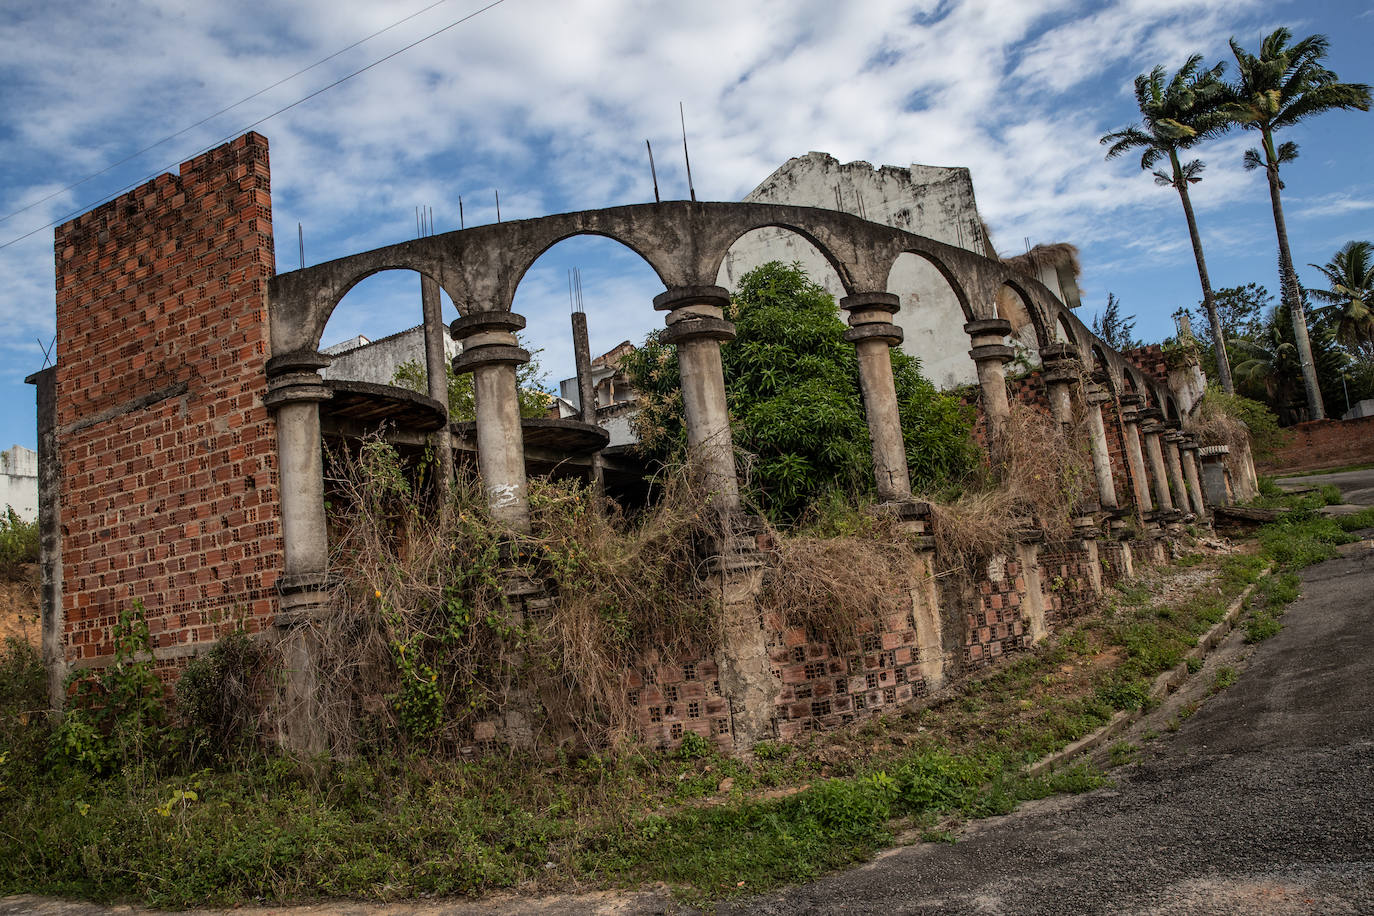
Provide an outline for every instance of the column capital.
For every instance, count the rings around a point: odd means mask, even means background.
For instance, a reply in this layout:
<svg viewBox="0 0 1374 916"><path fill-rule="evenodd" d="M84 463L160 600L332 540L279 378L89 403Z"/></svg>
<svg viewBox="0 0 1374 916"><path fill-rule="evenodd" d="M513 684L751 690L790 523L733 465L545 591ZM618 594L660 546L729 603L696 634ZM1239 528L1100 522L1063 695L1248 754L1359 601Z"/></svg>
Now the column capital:
<svg viewBox="0 0 1374 916"><path fill-rule="evenodd" d="M1039 353L1042 363L1046 365L1061 362L1070 362L1077 364L1080 355L1077 347L1070 343L1062 342L1054 342L1040 348Z"/></svg>
<svg viewBox="0 0 1374 916"><path fill-rule="evenodd" d="M1000 343L1012 332L1011 322L1002 318L987 318L967 322L964 326L964 330L972 339L975 346L994 343Z"/></svg>
<svg viewBox="0 0 1374 916"><path fill-rule="evenodd" d="M273 411L285 404L299 402L318 402L332 398L332 393L320 376L318 370L327 367L332 362L330 358L312 349L306 349L275 355L268 360L265 368L268 379L268 390L263 400L265 406Z"/></svg>
<svg viewBox="0 0 1374 916"><path fill-rule="evenodd" d="M882 322L887 320L886 316L894 314L900 309L900 297L896 294L884 292L857 293L843 297L839 302L839 307L849 313L848 320L851 326L868 323Z"/></svg>
<svg viewBox="0 0 1374 916"><path fill-rule="evenodd" d="M892 347L900 344L904 338L903 330L889 320L900 308L900 298L895 294L884 291L850 294L839 301L840 308L848 312L847 320L851 327L844 335L846 341L857 344L867 340L879 340Z"/></svg>
<svg viewBox="0 0 1374 916"><path fill-rule="evenodd" d="M669 288L653 298L653 309L660 311L675 311L682 308L700 305L724 309L730 302L729 291L723 287L711 285L686 285Z"/></svg>
<svg viewBox="0 0 1374 916"><path fill-rule="evenodd" d="M463 343L463 349L452 361L453 372L462 374L485 366L505 364L514 365L529 362L530 354L519 346L515 332L526 327L525 317L507 310L473 311L454 320L448 329L452 338Z"/></svg>

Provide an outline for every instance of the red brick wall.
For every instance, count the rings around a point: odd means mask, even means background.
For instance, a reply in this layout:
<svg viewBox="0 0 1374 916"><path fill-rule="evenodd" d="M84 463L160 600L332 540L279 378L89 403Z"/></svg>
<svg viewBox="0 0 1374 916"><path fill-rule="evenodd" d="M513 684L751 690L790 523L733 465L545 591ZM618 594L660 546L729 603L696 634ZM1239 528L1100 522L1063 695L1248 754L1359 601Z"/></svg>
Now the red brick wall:
<svg viewBox="0 0 1374 916"><path fill-rule="evenodd" d="M1169 385L1169 369L1162 348L1161 344L1152 344L1124 351L1122 355L1144 373L1146 377L1164 386Z"/></svg>
<svg viewBox="0 0 1374 916"><path fill-rule="evenodd" d="M159 655L176 656L195 643L212 640L237 617L258 630L274 611L273 589L282 564L273 426L262 403L268 343L266 288L274 268L267 140L250 133L182 165L178 175L165 175L56 229L55 236L57 291L57 413L61 482L63 602L69 661L99 659L112 653L111 628L136 599L143 601Z"/></svg>
<svg viewBox="0 0 1374 916"><path fill-rule="evenodd" d="M1315 470L1374 462L1374 416L1345 421L1325 420L1304 422L1288 429L1291 436L1290 442L1272 458L1262 463L1258 469L1264 474L1279 471Z"/></svg>

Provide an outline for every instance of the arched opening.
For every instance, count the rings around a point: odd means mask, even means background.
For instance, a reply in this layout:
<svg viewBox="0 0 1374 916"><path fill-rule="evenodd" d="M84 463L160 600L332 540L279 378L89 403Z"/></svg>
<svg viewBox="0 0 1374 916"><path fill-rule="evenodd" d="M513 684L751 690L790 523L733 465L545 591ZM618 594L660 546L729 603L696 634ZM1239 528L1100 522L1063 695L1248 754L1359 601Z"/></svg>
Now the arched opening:
<svg viewBox="0 0 1374 916"><path fill-rule="evenodd" d="M995 299L997 316L1010 321L1011 329L1008 342L1016 352L1016 361L1022 361L1028 369L1039 365L1039 348L1049 342L1038 326L1037 316L1030 302L1022 290L1007 282L999 289Z"/></svg>
<svg viewBox="0 0 1374 916"><path fill-rule="evenodd" d="M973 361L968 357L969 341L962 327L971 317L955 287L934 262L919 253L903 252L894 262L888 274L886 290L899 296L901 307L894 320L905 332L902 350L920 359L923 374L939 388L945 390L976 383L977 377Z"/></svg>
<svg viewBox="0 0 1374 916"><path fill-rule="evenodd" d="M368 276L350 288L333 310L321 336L320 350L335 361L321 373L327 378L344 378L381 384L392 384L396 368L408 360L424 361L424 340L421 274L413 270L389 269ZM438 289L445 326L459 315L447 293Z"/></svg>
<svg viewBox="0 0 1374 916"><path fill-rule="evenodd" d="M785 264L800 263L809 278L820 285L838 301L848 293L842 278L829 257L809 239L795 231L784 227L768 226L746 231L728 248L717 273L716 284L734 292L745 274L763 264L774 261Z"/></svg>
<svg viewBox="0 0 1374 916"><path fill-rule="evenodd" d="M526 418L526 465L531 475L554 473L585 476L590 472L592 452L601 444L576 431L582 417L573 328L575 310L585 315L595 401L595 421L609 436L603 456L608 493L619 497L638 492L641 477L639 463L627 454L637 441L631 426L636 396L619 367L620 357L629 349L640 346L648 334L663 327L662 315L652 308L652 299L665 288L658 274L643 257L624 244L604 236L589 234L571 236L549 247L526 269L515 291L511 309L527 320L520 339L539 368L521 370L522 412ZM535 399L528 395L536 387L544 393L542 417L534 417Z"/></svg>
<svg viewBox="0 0 1374 916"><path fill-rule="evenodd" d="M1079 342L1065 311L1057 310L1056 320L1053 329L1055 342L1072 344L1077 347Z"/></svg>

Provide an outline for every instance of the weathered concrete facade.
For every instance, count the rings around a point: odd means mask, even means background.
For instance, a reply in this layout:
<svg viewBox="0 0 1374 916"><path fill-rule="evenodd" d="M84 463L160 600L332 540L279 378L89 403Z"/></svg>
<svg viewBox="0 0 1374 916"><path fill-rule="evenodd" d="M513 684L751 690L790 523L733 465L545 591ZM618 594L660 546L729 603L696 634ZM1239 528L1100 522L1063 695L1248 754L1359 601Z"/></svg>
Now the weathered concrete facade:
<svg viewBox="0 0 1374 916"><path fill-rule="evenodd" d="M10 449L0 452L0 513L9 507L23 520L32 522L38 517L38 452L15 444Z"/></svg>
<svg viewBox="0 0 1374 916"><path fill-rule="evenodd" d="M1127 443L1129 399L1172 410L1174 394L1093 336L1054 291L1006 264L969 249L830 209L755 203L668 202L562 214L428 236L273 277L265 139L251 133L59 229L59 362L48 409L56 490L43 541L53 612L44 630L66 663L100 664L110 656L109 628L131 599L147 604L159 658L172 662L208 645L235 614L277 635L288 661L284 697L297 714L282 740L307 750L319 747L310 701L315 687L309 622L326 611L329 558L321 453L323 417L336 425L344 397L392 399L428 430L445 427L443 406L411 393L341 387L322 376L331 358L317 349L330 313L354 284L381 269L413 269L457 304L462 316L444 329L436 309L425 309L426 362L433 364L440 335L462 342L453 370L474 373L477 461L492 513L517 540L529 527L525 439L517 403L514 368L529 358L514 337L525 320L509 310L520 278L543 251L571 235L596 234L618 240L642 255L663 281L666 291L644 306L665 312L665 340L678 346L688 439L728 532L744 531L719 347L735 334L724 314L729 292L715 283L737 241L762 228L780 228L810 241L836 272L862 371L862 388L880 493L914 527L926 524L910 493L888 350L902 335L903 310L941 311L890 291L895 264L908 256L934 266L958 307L959 347L978 378L987 439L995 456L1009 405L1005 371L1018 323L1046 360L1047 408L1068 425L1084 407L1075 378L1091 372ZM726 609L725 642L692 666L716 675L698 700L695 729L739 748L795 727L828 727L873 708L905 702L949 675L1042 639L1074 605L1045 581L1073 581L1082 600L1136 562L1162 556L1155 541L1096 543L1109 526L1089 508L1071 544L1026 543L972 577L976 594L952 595L922 586L906 597L877 634L881 653L843 661L819 649L825 634L791 634L780 622L764 620L754 601L762 558L748 549L722 549L722 563L708 571ZM1168 493L1162 469L1149 478L1134 447L1130 487L1116 481L1123 447L1090 422L1102 494L1136 494L1142 530L1147 528L1149 482ZM864 677L862 705L851 678L840 700L838 676ZM800 647L801 674L787 672Z"/></svg>

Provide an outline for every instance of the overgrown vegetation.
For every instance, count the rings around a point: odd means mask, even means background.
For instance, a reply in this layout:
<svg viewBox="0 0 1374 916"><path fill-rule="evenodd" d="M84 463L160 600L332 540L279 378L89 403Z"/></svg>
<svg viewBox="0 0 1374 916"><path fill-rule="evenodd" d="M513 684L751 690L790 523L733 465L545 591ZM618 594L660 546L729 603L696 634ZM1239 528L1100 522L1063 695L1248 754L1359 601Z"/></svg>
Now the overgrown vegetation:
<svg viewBox="0 0 1374 916"><path fill-rule="evenodd" d="M57 752L45 715L41 669L33 649L11 641L0 660L0 893L41 892L177 906L336 896L388 899L426 894L471 894L501 887L585 887L663 881L692 896L718 897L800 880L866 857L901 833L947 841L958 819L1009 811L1019 800L1099 785L1100 776L1081 766L1038 780L1019 775L1023 764L1094 730L1117 710L1144 704L1142 685L1177 660L1222 613L1228 601L1273 561L1290 573L1374 518L1331 520L1310 516L1265 529L1257 552L1195 563L1217 569L1212 585L1164 604L1162 580L1147 579L1126 587L1100 611L1061 631L1053 642L965 685L947 703L906 715L876 719L856 730L760 746L752 762L722 757L701 741L667 753L623 744L616 755L571 750L552 762L516 754L468 762L438 753L432 741L395 745L332 761L295 761L239 745L211 767L185 749L198 727L190 721L162 723L151 743L170 750L155 757L98 728L110 764ZM136 655L103 690L142 697L145 690ZM222 711L185 702L179 714L217 720ZM231 672L237 649L208 670ZM139 632L132 614L127 630L134 646Z"/></svg>
<svg viewBox="0 0 1374 916"><path fill-rule="evenodd" d="M552 400L546 389L547 377L539 361L540 349L529 350L532 359L516 368L518 408L522 417L544 417ZM450 422L475 421L474 383L472 373L455 373L450 365L446 365L447 395ZM429 393L427 368L420 360L413 359L402 363L395 370L391 383L426 395Z"/></svg>
<svg viewBox="0 0 1374 916"><path fill-rule="evenodd" d="M359 746L424 746L454 750L480 742L479 727L515 712L547 723L539 745L608 746L631 732L625 675L660 655L667 660L692 649L709 656L719 621L710 595L702 592L697 569L722 543L721 521L684 471L664 472L658 502L634 519L599 513L588 493L575 483L534 479L530 484L532 533L514 540L490 517L485 493L469 475L455 481L442 508L413 485L408 468L385 441L368 439L357 456L342 456L331 476L338 534L332 567L338 573L327 623L320 626L328 729L336 750L347 753ZM518 596L525 582L537 583L558 597L556 614L520 604Z"/></svg>
<svg viewBox="0 0 1374 916"><path fill-rule="evenodd" d="M735 323L738 338L722 345L721 352L735 446L747 456L748 497L774 521L796 521L810 505L836 494L847 500L871 492L873 471L855 348L842 337L846 329L832 297L805 275L800 266L770 262L744 275L726 316ZM939 393L920 373L919 361L896 348L892 352L893 370L913 487L934 489L960 480L975 467L976 454L969 437L970 414L957 400ZM635 423L643 451L662 460L681 461L686 446L676 348L662 343L657 332L620 363L643 402Z"/></svg>
<svg viewBox="0 0 1374 916"><path fill-rule="evenodd" d="M0 578L12 581L21 581L25 576L25 565L37 562L39 557L39 534L37 521L26 522L21 519L12 507L6 505L5 512L0 517Z"/></svg>

